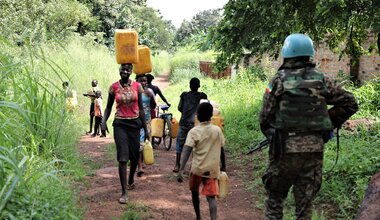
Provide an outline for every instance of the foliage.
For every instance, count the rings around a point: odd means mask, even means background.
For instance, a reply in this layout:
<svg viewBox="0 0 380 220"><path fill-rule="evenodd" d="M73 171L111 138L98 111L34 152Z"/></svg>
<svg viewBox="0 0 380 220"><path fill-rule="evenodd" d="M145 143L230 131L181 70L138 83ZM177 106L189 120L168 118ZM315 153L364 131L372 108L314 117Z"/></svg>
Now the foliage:
<svg viewBox="0 0 380 220"><path fill-rule="evenodd" d="M36 158L32 156L27 156L23 147L14 148L10 150L0 146L0 164L2 164L2 170L5 174L4 182L0 184L1 186L0 217L2 219L10 219L14 218L19 219L61 219L66 218L75 219L79 219L80 213L74 205L76 204L71 201L72 191L65 187L65 183L60 183L58 179L59 171L54 168L55 163L61 162L56 160L49 162L45 161L41 158Z"/></svg>
<svg viewBox="0 0 380 220"><path fill-rule="evenodd" d="M359 88L350 88L350 89L353 93L359 105L359 111L355 116L355 117L360 118L371 116L371 118L376 117L380 118L380 92L379 94L380 88L380 77L378 77L368 82L364 85Z"/></svg>
<svg viewBox="0 0 380 220"><path fill-rule="evenodd" d="M163 73L167 73L170 72L170 62L171 56L168 52L164 51L157 51L152 57L152 63L153 71L153 75L159 75Z"/></svg>
<svg viewBox="0 0 380 220"><path fill-rule="evenodd" d="M145 219L151 217L152 217L149 212L148 207L138 204L132 203L128 203L127 211L121 216L120 220L138 220Z"/></svg>
<svg viewBox="0 0 380 220"><path fill-rule="evenodd" d="M152 50L159 49L170 49L174 36L174 27L170 21L163 20L158 11L146 6L146 1L131 1L115 0L109 1L97 0L93 1L83 0L76 1L70 0L23 0L19 1L11 0L4 0L0 5L0 28L2 31L2 35L12 42L18 45L33 45L45 42L49 40L61 41L66 39L77 32L82 36L89 35L98 43L104 44L113 49L114 33L115 29L120 28L132 28L139 32L139 43L149 46Z"/></svg>
<svg viewBox="0 0 380 220"><path fill-rule="evenodd" d="M213 60L214 54L210 51L202 52L198 52L190 50L186 48L181 48L174 54L170 61L170 79L171 83L176 83L180 81L188 79L188 77L202 77L199 71L199 61L204 60Z"/></svg>
<svg viewBox="0 0 380 220"><path fill-rule="evenodd" d="M263 68L259 65L254 65L246 68L245 71L247 71L247 74L244 75L248 77L249 78L253 78L258 79L262 81L264 81L268 80L268 78Z"/></svg>
<svg viewBox="0 0 380 220"><path fill-rule="evenodd" d="M199 68L199 61L202 60L213 60L214 56L212 51L200 52L194 51L188 48L180 48L175 54L174 53L170 63L170 67L171 71L173 71L177 69L184 69L188 68L189 69L198 70Z"/></svg>
<svg viewBox="0 0 380 220"><path fill-rule="evenodd" d="M177 46L193 45L197 48L203 51L209 49L209 43L207 39L207 35L209 30L209 28L213 27L218 24L221 19L221 14L220 9L211 9L203 11L198 13L189 21L184 20L181 24L180 28L176 31L175 42Z"/></svg>
<svg viewBox="0 0 380 220"><path fill-rule="evenodd" d="M146 6L146 1L131 1L115 0L109 1L97 0L93 1L81 0L83 2L91 9L92 15L98 18L101 24L94 30L85 30L88 32L94 31L104 33L104 36L96 41L103 43L111 48L113 47L114 35L115 29L124 29L131 28L136 30L139 34L139 43L149 46L152 50L159 49L170 49L174 35L173 27L171 23L163 20L158 11ZM100 41L104 40L104 42Z"/></svg>
<svg viewBox="0 0 380 220"><path fill-rule="evenodd" d="M371 176L378 172L380 161L378 145L379 144L380 124L368 128L358 127L353 134L345 131L341 132L340 143L340 151L338 152L336 148L336 141L334 140L327 145L325 153L325 171L331 171L324 174L324 183L318 198L317 202L321 204L332 203L339 211L334 214L335 218L341 218L350 219L354 217L364 195L364 193ZM339 155L338 163L334 166L337 152Z"/></svg>
<svg viewBox="0 0 380 220"><path fill-rule="evenodd" d="M164 50L169 50L172 44L174 37L174 27L170 21L163 21L158 12L151 8L147 7L136 7L136 30L138 30L139 38L141 38L140 43L146 45L150 46L153 50L157 49Z"/></svg>
<svg viewBox="0 0 380 220"><path fill-rule="evenodd" d="M58 78L63 75L59 68L49 61L40 53L28 53L32 49L26 48L17 52L19 48L15 48L6 42L0 42L1 53L0 70L5 89L1 90L0 112L0 178L0 219L79 219L81 214L74 199L74 191L68 187L73 179L68 178L71 174L77 178L84 173L78 166L79 159L72 145L76 142L77 135L72 132L77 127L71 120L73 116L64 110L64 98L60 81L51 80L54 76ZM51 65L49 71L44 72L40 66L38 66L42 63Z"/></svg>
<svg viewBox="0 0 380 220"><path fill-rule="evenodd" d="M16 43L19 45L25 44L32 45L52 39L57 40L62 40L76 30L78 23L89 25L95 21L86 7L76 1L68 1L50 0L46 1L40 0L24 0L20 1L12 0L3 0L0 5L0 28L3 36L7 38L12 43Z"/></svg>
<svg viewBox="0 0 380 220"><path fill-rule="evenodd" d="M259 57L266 53L277 58L285 37L292 33L308 33L316 43L321 43L325 42L331 49L335 49L348 55L355 60L371 48L365 48L365 44L370 32L375 33L379 32L380 17L377 10L379 2L371 0L358 0L326 1L322 0L304 1L287 0L285 1L267 1L263 0L251 1L245 1L239 0L235 1L229 1L224 7L223 19L211 33L210 38L213 44L215 50L219 53L216 60L219 69L223 69L229 64L237 63L246 54Z"/></svg>

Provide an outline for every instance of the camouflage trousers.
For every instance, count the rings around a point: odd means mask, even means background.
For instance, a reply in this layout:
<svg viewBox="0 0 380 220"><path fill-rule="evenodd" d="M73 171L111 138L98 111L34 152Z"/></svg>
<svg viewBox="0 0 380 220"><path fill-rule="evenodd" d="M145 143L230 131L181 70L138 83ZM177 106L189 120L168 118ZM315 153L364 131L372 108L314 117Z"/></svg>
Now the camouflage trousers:
<svg viewBox="0 0 380 220"><path fill-rule="evenodd" d="M267 197L265 203L265 219L282 219L283 215L283 203L287 196L289 190L293 185L293 191L296 207L295 211L296 219L311 219L312 212L312 208L311 204L320 188L322 180L322 176L323 152L308 152L306 153L285 153L278 159L274 160L270 160L268 168L262 179L267 192Z"/></svg>

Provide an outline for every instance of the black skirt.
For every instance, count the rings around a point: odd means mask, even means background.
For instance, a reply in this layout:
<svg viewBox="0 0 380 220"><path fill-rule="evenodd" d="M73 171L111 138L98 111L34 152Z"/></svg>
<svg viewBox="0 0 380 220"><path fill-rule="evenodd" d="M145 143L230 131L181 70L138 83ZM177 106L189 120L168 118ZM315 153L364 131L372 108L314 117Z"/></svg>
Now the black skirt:
<svg viewBox="0 0 380 220"><path fill-rule="evenodd" d="M115 119L113 123L114 131L114 140L116 145L117 151L117 158L118 162L127 162L130 160L137 163L139 158L140 138L140 129L142 126L141 120L138 118L136 119Z"/></svg>

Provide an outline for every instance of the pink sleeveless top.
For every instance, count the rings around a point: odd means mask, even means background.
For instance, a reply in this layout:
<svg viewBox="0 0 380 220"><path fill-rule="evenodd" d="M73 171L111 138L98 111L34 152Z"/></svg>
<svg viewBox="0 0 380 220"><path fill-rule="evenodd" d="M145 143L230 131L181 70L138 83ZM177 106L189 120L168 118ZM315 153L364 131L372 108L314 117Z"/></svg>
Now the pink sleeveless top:
<svg viewBox="0 0 380 220"><path fill-rule="evenodd" d="M138 94L139 83L134 81L131 81L131 85L128 87L122 87L122 86L119 81L117 81L111 85L110 92L110 94L114 95L116 103L116 109L115 118L122 119L134 119L139 117Z"/></svg>

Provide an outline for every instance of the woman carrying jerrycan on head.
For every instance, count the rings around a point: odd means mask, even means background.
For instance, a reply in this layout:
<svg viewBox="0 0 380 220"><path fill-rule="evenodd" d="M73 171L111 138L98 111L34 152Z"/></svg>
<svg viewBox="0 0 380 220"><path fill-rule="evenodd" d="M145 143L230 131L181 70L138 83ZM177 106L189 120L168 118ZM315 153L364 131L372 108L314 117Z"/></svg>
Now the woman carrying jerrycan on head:
<svg viewBox="0 0 380 220"><path fill-rule="evenodd" d="M144 128L145 138L149 137L147 128L145 122L145 116L142 103L142 94L144 91L140 83L137 82L130 79L130 75L132 74L132 64L121 64L119 70L121 79L115 82L110 86L109 90L107 103L102 123L102 130L106 130L106 123L112 110L113 103L116 101L116 108L115 117L113 122L114 132L114 138L117 150L117 158L119 165L119 174L122 192L119 203L124 204L128 202L127 190L131 190L135 188L134 177L137 167L139 159L140 137L140 128ZM127 184L127 164L129 159L130 161L130 172Z"/></svg>

